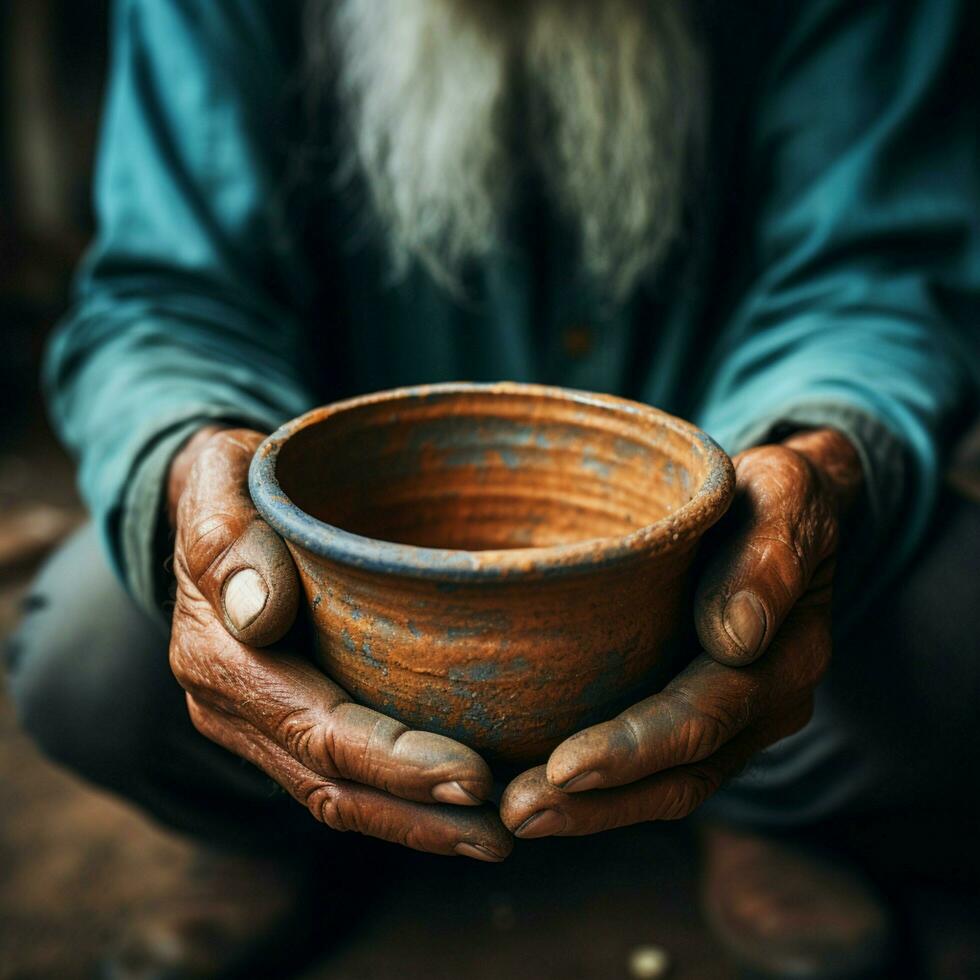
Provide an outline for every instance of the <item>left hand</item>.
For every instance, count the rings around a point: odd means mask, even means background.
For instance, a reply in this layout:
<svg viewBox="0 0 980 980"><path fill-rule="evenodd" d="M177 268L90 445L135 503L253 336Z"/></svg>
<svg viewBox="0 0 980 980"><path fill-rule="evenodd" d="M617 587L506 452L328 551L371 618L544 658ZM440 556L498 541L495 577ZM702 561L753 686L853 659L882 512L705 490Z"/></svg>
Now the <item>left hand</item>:
<svg viewBox="0 0 980 980"><path fill-rule="evenodd" d="M505 789L500 813L506 826L520 838L585 835L644 821L682 818L692 812L760 750L804 727L812 713L814 690L829 665L831 652L830 613L831 583L842 518L860 489L861 465L853 445L837 430L823 429L796 434L783 443L750 449L736 458L736 498L698 584L694 614L703 652L661 692L640 702L613 719L573 735L555 749L546 764L523 773Z"/></svg>

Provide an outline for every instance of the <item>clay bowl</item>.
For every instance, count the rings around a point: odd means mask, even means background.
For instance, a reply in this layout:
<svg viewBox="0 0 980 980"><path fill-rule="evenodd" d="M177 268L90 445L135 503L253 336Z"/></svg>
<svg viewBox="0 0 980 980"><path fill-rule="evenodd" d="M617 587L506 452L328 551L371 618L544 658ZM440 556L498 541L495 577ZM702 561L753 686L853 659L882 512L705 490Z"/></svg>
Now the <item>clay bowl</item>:
<svg viewBox="0 0 980 980"><path fill-rule="evenodd" d="M687 574L700 537L726 512L735 483L730 459L696 427L652 408L609 396L539 386L508 384L444 384L379 393L316 409L282 427L259 447L250 470L250 492L262 516L284 537L297 563L313 617L320 666L358 700L415 727L447 734L479 750L492 762L519 764L539 762L565 737L661 687L690 652L679 650Z"/></svg>

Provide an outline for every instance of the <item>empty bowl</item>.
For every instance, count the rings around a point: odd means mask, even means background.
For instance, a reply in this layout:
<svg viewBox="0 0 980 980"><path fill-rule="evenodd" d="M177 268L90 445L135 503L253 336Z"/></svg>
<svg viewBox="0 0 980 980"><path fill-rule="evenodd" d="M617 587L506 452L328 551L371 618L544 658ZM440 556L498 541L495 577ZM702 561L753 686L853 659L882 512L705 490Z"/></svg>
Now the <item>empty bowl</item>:
<svg viewBox="0 0 980 980"><path fill-rule="evenodd" d="M315 629L318 662L355 699L417 728L444 733L480 751L492 762L524 765L541 761L564 737L659 689L691 654L679 641L687 626L686 585L697 543L729 506L734 486L733 466L725 453L697 427L645 405L604 395L533 385L457 383L383 392L316 409L283 426L259 447L250 470L250 490L260 514L285 539L298 567Z"/></svg>

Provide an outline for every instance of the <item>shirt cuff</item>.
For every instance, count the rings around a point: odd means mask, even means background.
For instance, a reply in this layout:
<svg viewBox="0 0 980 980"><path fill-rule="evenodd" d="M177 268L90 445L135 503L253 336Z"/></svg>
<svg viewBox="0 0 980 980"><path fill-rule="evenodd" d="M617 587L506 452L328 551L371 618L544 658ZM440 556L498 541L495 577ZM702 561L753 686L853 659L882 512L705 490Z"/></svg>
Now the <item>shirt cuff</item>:
<svg viewBox="0 0 980 980"><path fill-rule="evenodd" d="M169 619L173 599L171 562L173 547L173 538L165 512L165 488L171 462L185 443L203 426L218 423L272 432L285 420L279 416L245 413L226 406L197 406L163 423L134 470L126 488L119 531L123 578L128 591L140 607L155 619Z"/></svg>

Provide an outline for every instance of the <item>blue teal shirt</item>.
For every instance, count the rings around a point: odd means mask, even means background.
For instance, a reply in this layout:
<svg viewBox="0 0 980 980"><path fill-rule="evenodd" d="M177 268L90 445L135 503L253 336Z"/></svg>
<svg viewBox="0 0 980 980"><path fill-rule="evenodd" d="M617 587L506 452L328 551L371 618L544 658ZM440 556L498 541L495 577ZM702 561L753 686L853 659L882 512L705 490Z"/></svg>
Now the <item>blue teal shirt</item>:
<svg viewBox="0 0 980 980"><path fill-rule="evenodd" d="M114 18L111 70L96 187L98 234L78 279L77 300L47 353L46 383L56 427L80 460L80 484L117 569L147 607L159 604L160 556L154 551L166 464L191 431L210 419L230 420L268 429L313 406L353 392L446 379L532 380L625 394L697 421L731 452L772 437L780 428L828 424L846 431L861 452L868 484L862 553L885 577L917 543L936 496L944 453L960 422L976 409L980 271L980 189L975 61L980 36L976 3L965 0L705 0L697 6L710 64L712 114L706 176L694 192L688 233L653 281L622 307L611 308L575 272L568 236L545 202L530 194L513 221L513 247L474 272L464 301L456 301L418 270L397 283L388 275L382 251L364 228L363 197L333 180L338 133L328 99L314 125L303 97L301 3L296 0L118 0Z"/></svg>

